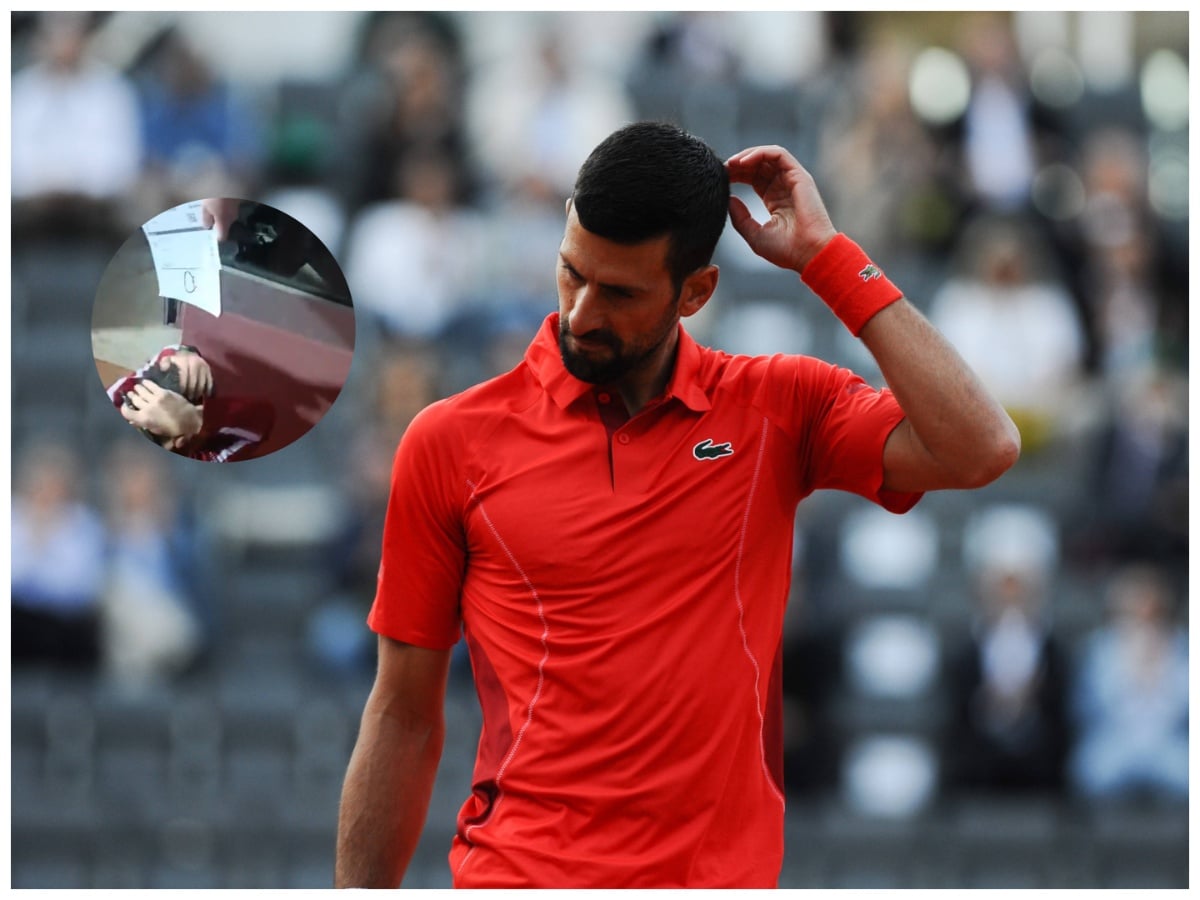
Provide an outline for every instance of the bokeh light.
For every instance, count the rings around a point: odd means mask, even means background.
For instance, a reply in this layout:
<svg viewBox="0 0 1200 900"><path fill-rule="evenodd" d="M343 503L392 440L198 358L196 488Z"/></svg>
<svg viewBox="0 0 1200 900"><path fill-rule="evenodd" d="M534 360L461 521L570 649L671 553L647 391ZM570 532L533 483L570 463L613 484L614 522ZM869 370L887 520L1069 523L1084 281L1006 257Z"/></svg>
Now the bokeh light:
<svg viewBox="0 0 1200 900"><path fill-rule="evenodd" d="M931 124L942 125L954 121L965 112L970 96L970 78L965 63L957 54L940 47L930 47L919 54L912 68L909 81L909 95L912 106L917 115Z"/></svg>

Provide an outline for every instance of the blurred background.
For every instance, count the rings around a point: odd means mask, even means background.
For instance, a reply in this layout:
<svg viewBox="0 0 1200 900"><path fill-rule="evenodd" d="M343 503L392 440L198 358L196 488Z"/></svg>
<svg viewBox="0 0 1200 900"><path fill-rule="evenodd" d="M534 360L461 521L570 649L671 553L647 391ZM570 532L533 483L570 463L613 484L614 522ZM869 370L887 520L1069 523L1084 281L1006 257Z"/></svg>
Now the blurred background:
<svg viewBox="0 0 1200 900"><path fill-rule="evenodd" d="M1029 12L1014 13L12 13L12 882L15 887L324 887L331 884L337 797L375 660L364 618L372 599L392 452L411 417L427 403L514 366L554 299L553 264L574 171L598 140L633 118L668 118L707 140L721 156L767 141L788 146L813 172L834 217L958 346L1019 422L1026 450L1015 470L981 492L929 495L909 516L893 517L850 495L817 494L798 510L793 596L786 625L787 852L781 887L1186 887L1188 882L1187 457L1188 16L1186 12ZM218 467L170 456L133 434L108 403L92 362L89 333L95 288L117 248L147 218L177 203L206 196L252 197L300 219L340 260L354 298L358 337L352 373L334 408L305 438L264 459ZM733 352L809 352L880 379L872 360L794 276L760 265L730 229L718 249L720 289L690 330L702 341ZM428 824L406 885L449 887L446 853L473 764L479 712L465 658L453 670L446 749Z"/></svg>

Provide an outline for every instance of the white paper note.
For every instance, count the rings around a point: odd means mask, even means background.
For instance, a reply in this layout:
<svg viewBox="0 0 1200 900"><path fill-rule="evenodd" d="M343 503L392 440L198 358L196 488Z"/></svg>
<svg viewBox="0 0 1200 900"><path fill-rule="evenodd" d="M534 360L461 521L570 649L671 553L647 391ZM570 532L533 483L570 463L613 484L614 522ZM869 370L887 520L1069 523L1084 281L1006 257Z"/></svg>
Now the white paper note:
<svg viewBox="0 0 1200 900"><path fill-rule="evenodd" d="M167 210L145 223L142 228L147 238L155 268L160 296L171 298L197 306L216 316L221 315L220 272L221 266L215 230L202 226L200 201L194 201Z"/></svg>

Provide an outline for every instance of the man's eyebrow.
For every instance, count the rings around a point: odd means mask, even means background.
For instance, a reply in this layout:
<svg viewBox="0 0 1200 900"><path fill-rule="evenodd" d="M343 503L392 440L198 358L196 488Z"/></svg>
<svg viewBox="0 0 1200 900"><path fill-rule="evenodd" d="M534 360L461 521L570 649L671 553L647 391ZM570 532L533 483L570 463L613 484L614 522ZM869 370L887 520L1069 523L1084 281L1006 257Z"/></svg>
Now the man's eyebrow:
<svg viewBox="0 0 1200 900"><path fill-rule="evenodd" d="M604 289L623 294L631 295L639 293L643 293L645 289L632 285L601 282L599 286ZM560 249L559 255L560 260L567 269L573 274L579 277L583 277Z"/></svg>

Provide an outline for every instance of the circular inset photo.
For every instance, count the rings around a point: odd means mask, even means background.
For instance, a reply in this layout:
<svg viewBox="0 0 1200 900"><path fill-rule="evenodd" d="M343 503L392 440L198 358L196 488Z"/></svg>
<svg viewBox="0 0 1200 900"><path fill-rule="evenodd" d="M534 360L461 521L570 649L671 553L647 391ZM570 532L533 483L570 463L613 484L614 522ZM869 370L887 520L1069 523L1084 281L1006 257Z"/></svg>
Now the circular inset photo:
<svg viewBox="0 0 1200 900"><path fill-rule="evenodd" d="M92 340L95 365L117 415L158 445L177 454L202 461L227 462L259 458L298 440L322 418L336 399L350 371L355 343L354 311L345 278L332 254L303 224L271 206L237 198L208 198L181 204L150 219L122 245L102 276L93 307Z"/></svg>

